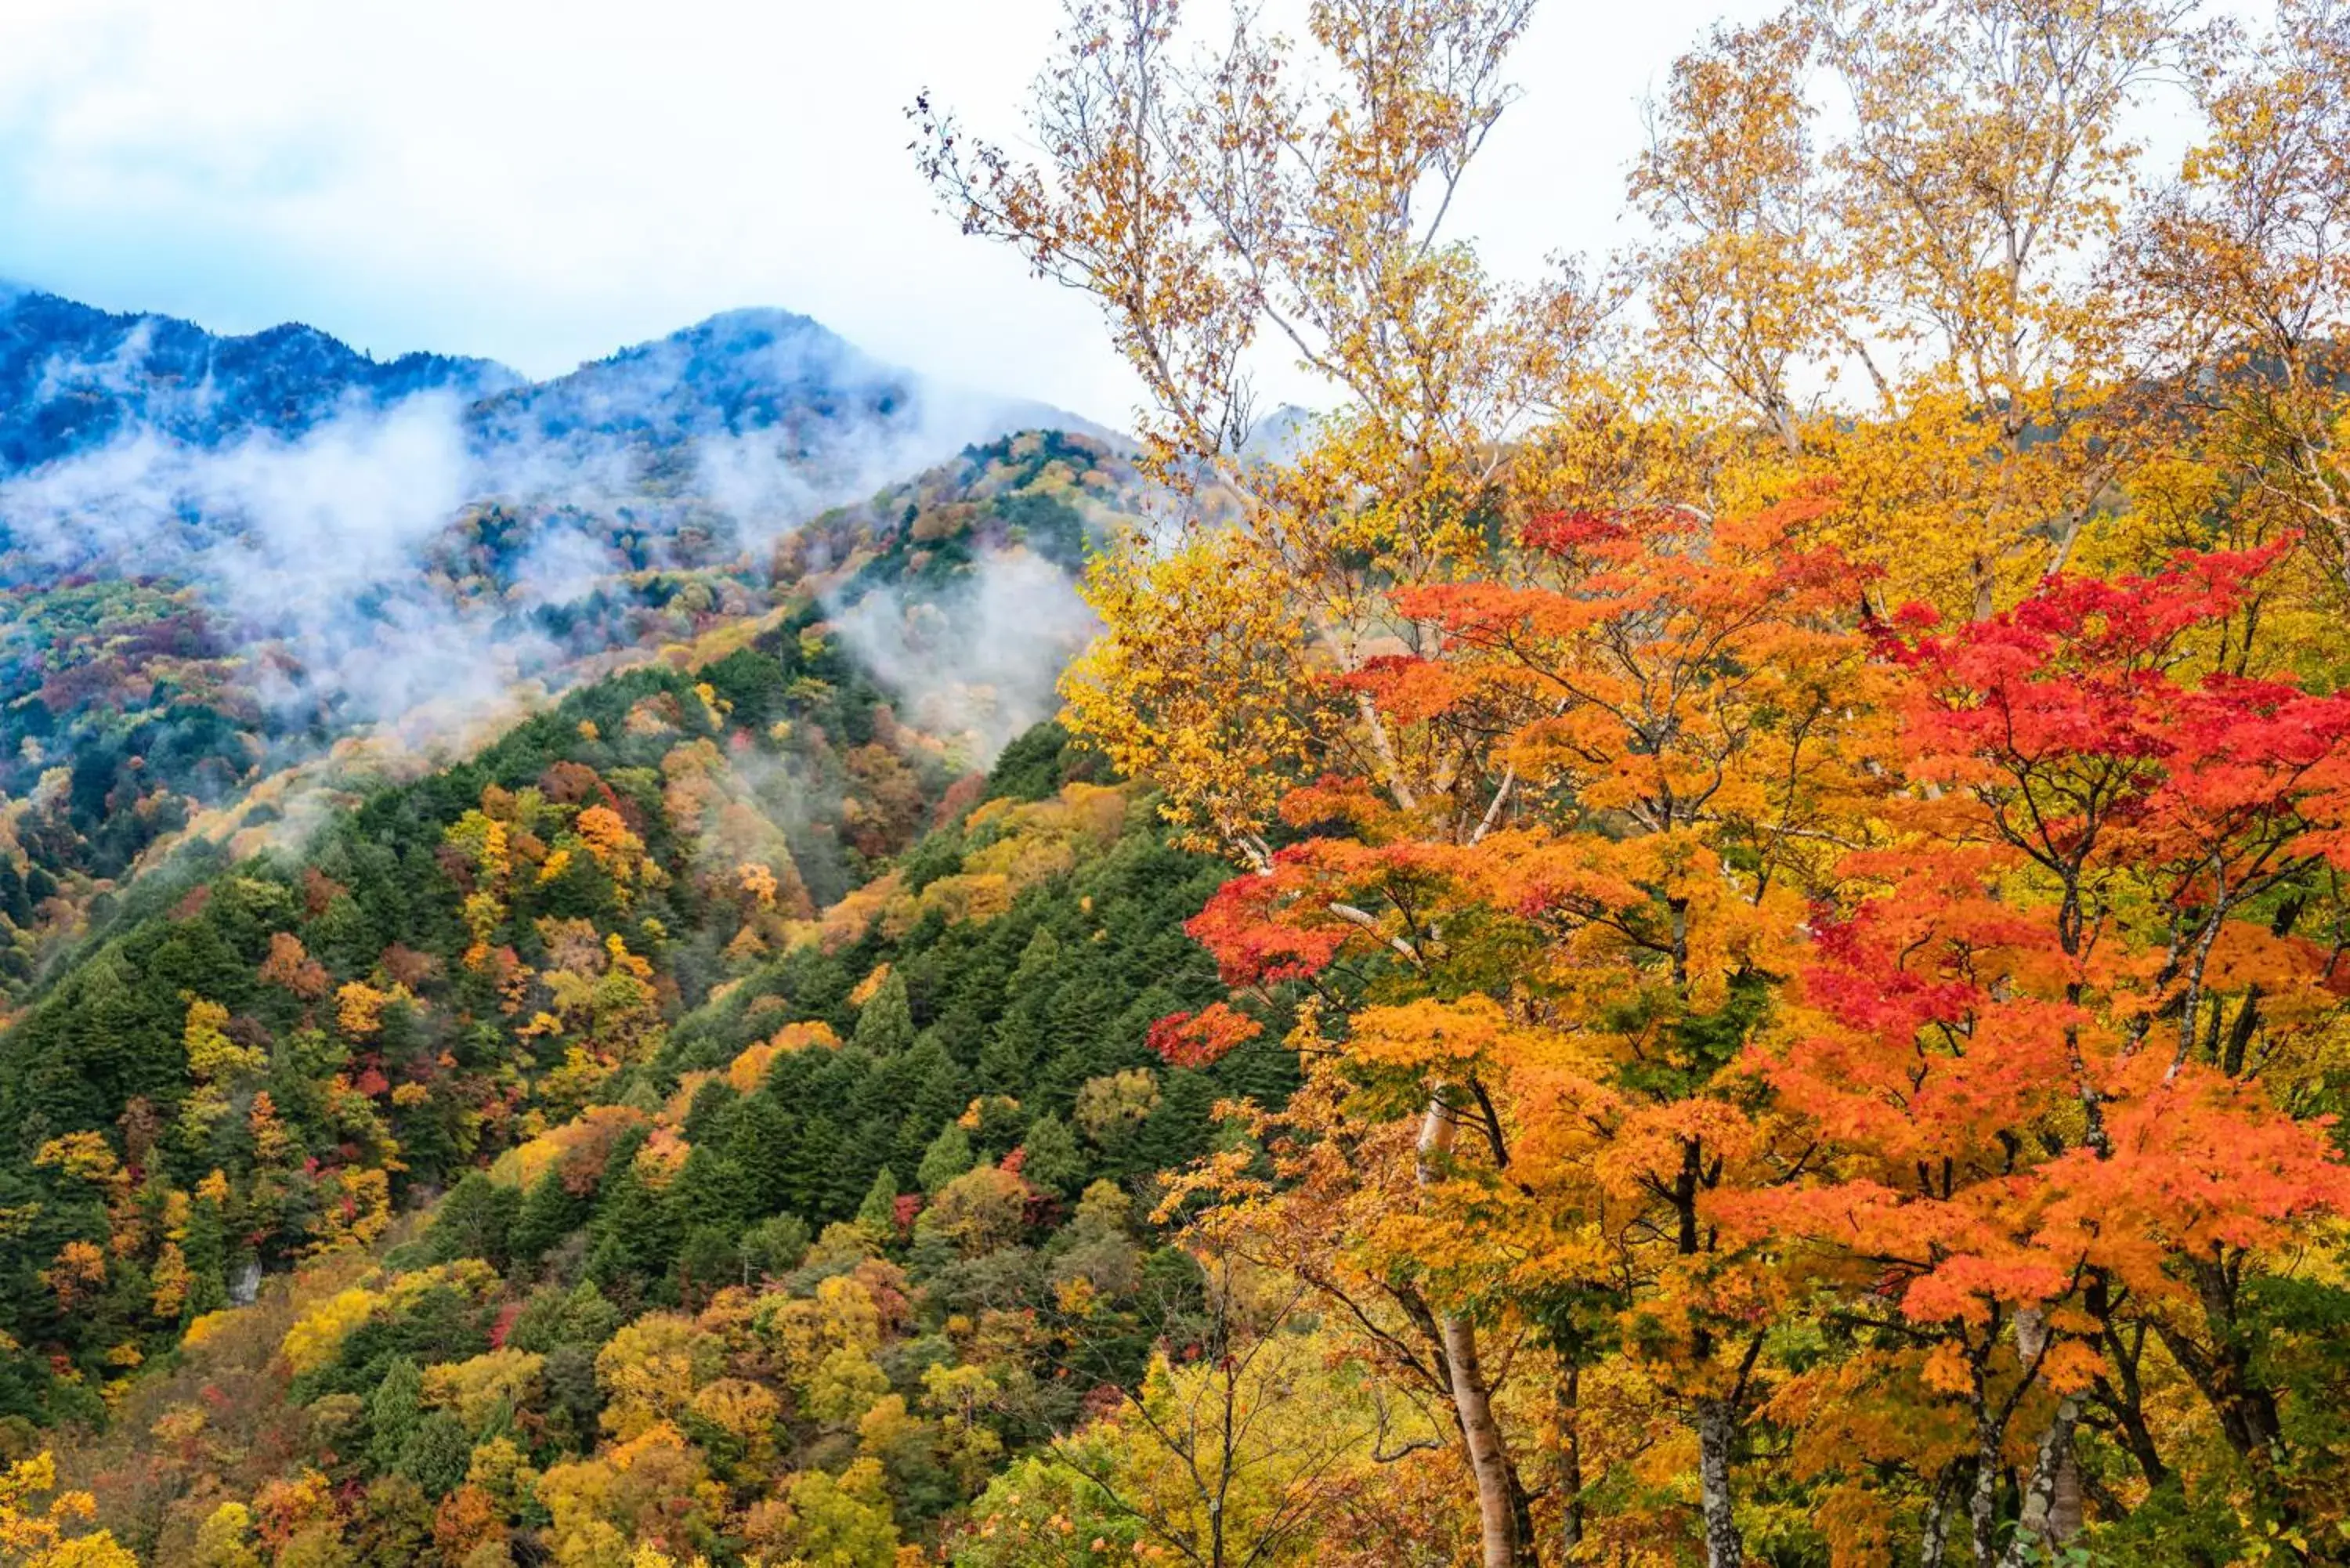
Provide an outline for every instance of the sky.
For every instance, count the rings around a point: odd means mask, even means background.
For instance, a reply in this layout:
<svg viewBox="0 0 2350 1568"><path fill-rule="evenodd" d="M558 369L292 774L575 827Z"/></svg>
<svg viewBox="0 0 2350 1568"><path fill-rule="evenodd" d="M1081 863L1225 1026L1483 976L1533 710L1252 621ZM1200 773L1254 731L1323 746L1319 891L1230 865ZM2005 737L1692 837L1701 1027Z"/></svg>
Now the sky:
<svg viewBox="0 0 2350 1568"><path fill-rule="evenodd" d="M300 319L380 357L417 348L485 355L543 377L736 306L776 306L809 314L879 357L978 389L1042 399L1113 424L1127 423L1136 389L1086 300L1031 277L1011 254L959 234L914 172L905 107L926 88L983 132L1014 136L1024 87L1048 57L1057 0L7 0L0 4L0 276L109 307L179 315L227 333ZM1530 276L1550 252L1601 250L1621 236L1622 177L1641 140L1640 102L1713 19L1761 11L1752 0L1544 1L1515 61L1524 95L1490 142L1459 212L1496 272Z"/></svg>

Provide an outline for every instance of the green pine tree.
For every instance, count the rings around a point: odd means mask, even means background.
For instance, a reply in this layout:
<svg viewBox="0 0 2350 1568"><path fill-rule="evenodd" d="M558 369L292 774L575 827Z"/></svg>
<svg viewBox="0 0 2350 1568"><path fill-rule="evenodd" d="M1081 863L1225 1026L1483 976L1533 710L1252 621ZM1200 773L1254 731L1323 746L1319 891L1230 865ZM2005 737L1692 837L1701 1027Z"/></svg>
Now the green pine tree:
<svg viewBox="0 0 2350 1568"><path fill-rule="evenodd" d="M453 1414L437 1410L419 1422L403 1447L397 1463L397 1472L416 1483L429 1496L444 1496L464 1481L471 1456L472 1437Z"/></svg>
<svg viewBox="0 0 2350 1568"><path fill-rule="evenodd" d="M856 1222L868 1232L878 1243L889 1243L897 1237L896 1201L899 1194L894 1172L885 1164L877 1173L856 1214Z"/></svg>
<svg viewBox="0 0 2350 1568"><path fill-rule="evenodd" d="M903 976L893 970L885 979L879 989L859 1012L853 1038L856 1044L878 1055L887 1056L910 1048L917 1035Z"/></svg>
<svg viewBox="0 0 2350 1568"><path fill-rule="evenodd" d="M1077 1190L1089 1168L1073 1129L1058 1116L1045 1112L1029 1124L1024 1140L1024 1158L1020 1173L1035 1187L1066 1198Z"/></svg>
<svg viewBox="0 0 2350 1568"><path fill-rule="evenodd" d="M368 1404L369 1430L368 1454L370 1464L380 1473L392 1472L422 1418L421 1370L414 1360L405 1355L393 1358Z"/></svg>
<svg viewBox="0 0 2350 1568"><path fill-rule="evenodd" d="M568 1190L557 1171L549 1170L529 1188L509 1231L506 1244L516 1260L535 1262L586 1220L591 1210L590 1199Z"/></svg>
<svg viewBox="0 0 2350 1568"><path fill-rule="evenodd" d="M935 1194L955 1178L972 1169L977 1160L969 1135L958 1122L949 1122L932 1141L922 1157L917 1174L918 1184L925 1193Z"/></svg>

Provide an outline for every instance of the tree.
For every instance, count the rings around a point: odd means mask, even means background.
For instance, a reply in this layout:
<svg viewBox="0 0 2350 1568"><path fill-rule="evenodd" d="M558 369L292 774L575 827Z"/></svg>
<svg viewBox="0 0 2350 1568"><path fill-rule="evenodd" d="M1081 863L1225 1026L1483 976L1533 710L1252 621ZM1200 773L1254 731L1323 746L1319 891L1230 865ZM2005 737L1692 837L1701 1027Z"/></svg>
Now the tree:
<svg viewBox="0 0 2350 1568"><path fill-rule="evenodd" d="M898 1234L897 1203L899 1193L894 1172L885 1164L876 1174L872 1184L857 1210L856 1222L872 1235L878 1244L886 1244L895 1240Z"/></svg>
<svg viewBox="0 0 2350 1568"><path fill-rule="evenodd" d="M856 1044L879 1055L894 1055L912 1047L916 1035L904 976L893 971L884 979L877 992L861 1007L853 1038Z"/></svg>
<svg viewBox="0 0 2350 1568"><path fill-rule="evenodd" d="M2185 389L2182 410L2210 431L2210 459L2249 490L2227 519L2240 545L2290 533L2307 540L2336 582L2350 581L2350 507L2339 439L2345 410L2340 348L2350 311L2350 257L2340 239L2350 203L2350 21L2336 5L2293 3L2279 6L2274 35L2196 80L2209 129L2169 186L2137 219L2116 269L2136 301L2152 356L2170 383Z"/></svg>
<svg viewBox="0 0 2350 1568"><path fill-rule="evenodd" d="M106 1531L78 1535L67 1534L69 1528L94 1517L95 1501L85 1491L57 1491L56 1464L52 1455L46 1451L12 1462L0 1475L0 1560L13 1568L136 1568L136 1559Z"/></svg>
<svg viewBox="0 0 2350 1568"><path fill-rule="evenodd" d="M1857 1324L1882 1302L1899 1314L1877 1332L1927 1395L1962 1403L1972 1452L1903 1454L1934 1500L1922 1551L1938 1555L1960 1471L1968 1469L1974 1560L2011 1563L2079 1528L2057 1503L2079 1423L2094 1397L2107 1404L2150 1483L2168 1475L2143 1406L2107 1380L2131 1362L2129 1323L2154 1324L2215 1413L2276 1523L2306 1532L2309 1501L2293 1494L2287 1446L2238 1314L2247 1281L2350 1201L2350 1167L2318 1129L2294 1121L2233 1040L2261 1027L2262 997L2308 996L2330 965L2314 948L2281 940L2272 910L2341 849L2350 699L2193 669L2186 654L2276 560L2270 554L2186 557L2154 577L2051 585L2011 613L1943 635L1926 618L1896 653L1908 669L1911 776L1941 788L1906 803L1904 840L1846 863L1855 901L1822 935L1805 982L1814 1029L1790 1040L1763 1069L1789 1109L1810 1124L1806 1178L1722 1204L1733 1231L1806 1240L1834 1255ZM2034 1423L2014 1536L2002 1547L1999 1492L2017 1421ZM2207 1317L2210 1352L2170 1325Z"/></svg>
<svg viewBox="0 0 2350 1568"><path fill-rule="evenodd" d="M917 1183L924 1192L935 1194L972 1168L977 1159L968 1133L958 1121L945 1124L925 1151L917 1172Z"/></svg>
<svg viewBox="0 0 2350 1568"><path fill-rule="evenodd" d="M1444 1439L1424 1410L1389 1407L1361 1373L1330 1369L1326 1345L1294 1319L1308 1294L1296 1280L1262 1274L1220 1244L1212 1229L1191 1237L1205 1266L1206 1310L1177 1361L1173 1345L1161 1345L1140 1383L1095 1422L1055 1438L1046 1464L999 1482L973 1505L977 1531L957 1551L954 1561L973 1565L1053 1560L1057 1525L1074 1514L1087 1551L1102 1538L1133 1543L1128 1550L1209 1568L1251 1568L1312 1562L1334 1500L1376 1465Z"/></svg>
<svg viewBox="0 0 2350 1568"><path fill-rule="evenodd" d="M879 1465L870 1459L853 1461L838 1478L823 1470L808 1470L792 1478L784 1490L789 1507L781 1539L793 1552L792 1561L806 1562L812 1568L890 1568L898 1560L899 1537L891 1518Z"/></svg>
<svg viewBox="0 0 2350 1568"><path fill-rule="evenodd" d="M1043 1113L1030 1122L1021 1143L1024 1155L1021 1168L1022 1177L1041 1189L1066 1197L1070 1195L1087 1169L1075 1136L1066 1122L1049 1113Z"/></svg>
<svg viewBox="0 0 2350 1568"><path fill-rule="evenodd" d="M413 1359L398 1355L390 1363L369 1399L368 1412L369 1464L379 1473L393 1472L423 1417L422 1374Z"/></svg>
<svg viewBox="0 0 2350 1568"><path fill-rule="evenodd" d="M1922 524L1896 556L1870 552L1898 573L1903 589L1981 618L2067 565L2103 493L2148 431L2131 391L2137 372L2114 294L2097 275L2116 245L2138 146L2121 129L2141 91L2191 54L2190 5L2173 0L2053 8L1998 0L1820 0L1798 7L1852 121L1850 133L1825 151L1825 202L1850 284L1836 343L1866 361L1887 419L1861 428L1838 459L1857 479L1886 476L1885 499Z"/></svg>

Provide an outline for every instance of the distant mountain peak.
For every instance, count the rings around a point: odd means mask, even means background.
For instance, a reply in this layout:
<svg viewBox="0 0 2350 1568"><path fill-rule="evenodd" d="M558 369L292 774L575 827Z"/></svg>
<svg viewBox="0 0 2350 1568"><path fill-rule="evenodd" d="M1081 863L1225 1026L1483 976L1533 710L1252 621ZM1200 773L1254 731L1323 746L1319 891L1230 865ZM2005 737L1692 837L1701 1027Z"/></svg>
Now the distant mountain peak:
<svg viewBox="0 0 2350 1568"><path fill-rule="evenodd" d="M752 306L722 311L669 335L681 339L702 337L724 338L759 335L777 336L814 334L835 338L837 335L815 318L778 307Z"/></svg>

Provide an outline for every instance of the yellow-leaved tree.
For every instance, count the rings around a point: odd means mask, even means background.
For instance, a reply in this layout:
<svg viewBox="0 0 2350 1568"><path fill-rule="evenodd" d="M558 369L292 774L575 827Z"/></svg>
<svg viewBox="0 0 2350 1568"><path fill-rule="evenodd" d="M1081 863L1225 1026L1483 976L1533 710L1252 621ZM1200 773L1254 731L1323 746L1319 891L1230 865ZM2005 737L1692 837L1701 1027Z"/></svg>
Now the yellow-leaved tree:
<svg viewBox="0 0 2350 1568"><path fill-rule="evenodd" d="M0 1563L14 1568L137 1568L136 1559L106 1531L77 1534L68 1532L94 1518L96 1503L88 1492L75 1490L58 1491L55 1458L46 1451L11 1464L0 1475Z"/></svg>

